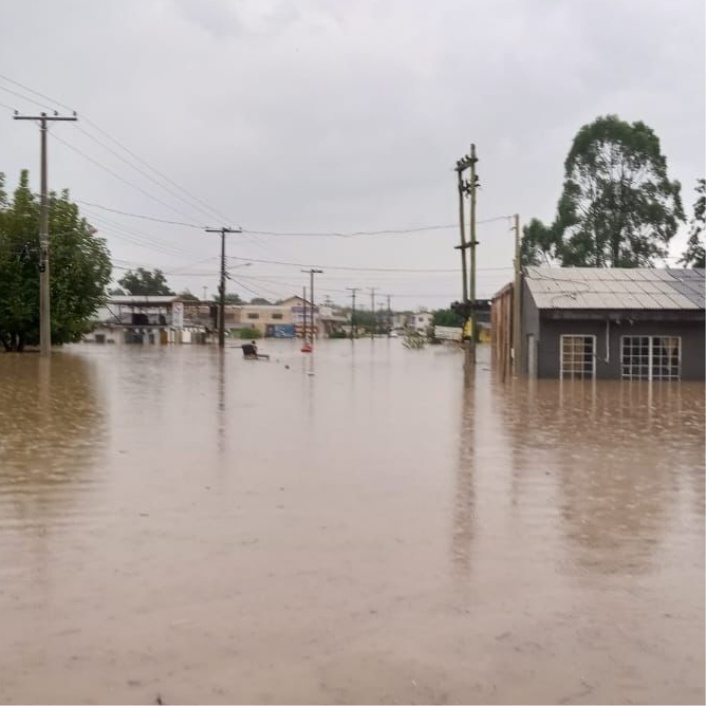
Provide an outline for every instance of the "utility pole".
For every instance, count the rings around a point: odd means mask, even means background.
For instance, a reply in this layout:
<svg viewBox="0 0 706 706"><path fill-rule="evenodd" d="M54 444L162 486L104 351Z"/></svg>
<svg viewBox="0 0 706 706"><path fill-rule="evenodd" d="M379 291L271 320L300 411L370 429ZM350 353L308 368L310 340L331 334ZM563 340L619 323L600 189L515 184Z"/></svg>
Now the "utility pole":
<svg viewBox="0 0 706 706"><path fill-rule="evenodd" d="M47 167L47 123L53 121L78 121L75 111L73 116L60 116L56 111L52 117L43 112L39 116L19 115L16 111L13 117L16 120L27 120L40 121L41 171L40 230L39 234L40 248L39 270L40 274L40 353L42 357L49 357L51 353L51 308L50 285L50 258L49 225L48 182Z"/></svg>
<svg viewBox="0 0 706 706"><path fill-rule="evenodd" d="M468 165L465 157L457 162L456 168L458 179L459 213L460 245L454 247L460 250L462 269L462 300L465 312L468 308L468 284L467 261L466 250L468 246L465 235L465 221L464 206L465 186L463 178L463 171ZM466 319L464 322L464 333L465 329Z"/></svg>
<svg viewBox="0 0 706 706"><path fill-rule="evenodd" d="M475 166L478 160L476 156L475 144L471 144L469 153L456 162L456 168L458 179L459 203L459 215L461 242L457 249L461 250L462 262L464 309L465 314L464 329L470 313L471 327L470 350L470 361L473 365L476 360L476 340L477 336L476 325L476 247L477 243L476 236L476 194L478 182ZM469 231L470 241L465 242L465 233L463 197L467 193L470 198L470 227ZM465 249L470 249L470 298L468 290ZM466 169L470 169L470 179L464 183L462 174Z"/></svg>
<svg viewBox="0 0 706 706"><path fill-rule="evenodd" d="M315 334L314 336L315 315L314 292L314 274L323 274L323 270L312 268L308 270L302 270L302 272L308 272L310 275L310 288L311 308L311 344L313 349Z"/></svg>
<svg viewBox="0 0 706 706"><path fill-rule="evenodd" d="M352 292L352 302L351 325L351 339L357 338L357 326L355 320L356 306L356 293L359 288L351 287L346 288Z"/></svg>
<svg viewBox="0 0 706 706"><path fill-rule="evenodd" d="M205 286L203 288L203 301L206 301L207 296L207 292L208 288L209 287Z"/></svg>
<svg viewBox="0 0 706 706"><path fill-rule="evenodd" d="M392 323L391 300L391 295L387 295L387 299L388 329L388 337L389 339L392 329Z"/></svg>
<svg viewBox="0 0 706 706"><path fill-rule="evenodd" d="M370 337L373 339L377 328L376 323L375 298L376 287L370 288L371 301L372 324Z"/></svg>
<svg viewBox="0 0 706 706"><path fill-rule="evenodd" d="M302 340L306 343L307 319L307 312L306 299L307 295L306 292L306 288L304 285L303 290L303 317Z"/></svg>
<svg viewBox="0 0 706 706"><path fill-rule="evenodd" d="M232 229L225 226L220 228L205 228L205 231L211 233L221 233L221 264L219 294L219 320L218 327L219 331L218 338L218 345L223 350L225 346L225 302L226 276L225 238L226 234L241 233L242 228Z"/></svg>
<svg viewBox="0 0 706 706"><path fill-rule="evenodd" d="M521 325L521 242L519 214L515 214L513 227L515 232L515 258L514 262L515 270L515 280L513 302L513 370L516 376L520 373L521 369L522 342Z"/></svg>
<svg viewBox="0 0 706 706"><path fill-rule="evenodd" d="M475 144L471 144L470 157L470 169L471 173L469 186L470 190L470 266L470 292L471 314L471 360L474 365L476 361L477 318L476 303L476 248L477 244L476 235L476 197L478 182L478 177L476 173L476 164L478 160L476 154Z"/></svg>

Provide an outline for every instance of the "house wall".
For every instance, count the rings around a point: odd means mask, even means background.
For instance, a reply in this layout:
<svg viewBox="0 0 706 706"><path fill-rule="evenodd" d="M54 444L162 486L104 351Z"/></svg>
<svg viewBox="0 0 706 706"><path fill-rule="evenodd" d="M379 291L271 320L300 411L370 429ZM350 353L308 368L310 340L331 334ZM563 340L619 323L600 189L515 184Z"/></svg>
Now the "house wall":
<svg viewBox="0 0 706 706"><path fill-rule="evenodd" d="M560 374L560 338L562 334L585 335L596 335L596 379L621 379L621 337L625 335L651 335L680 336L682 361L681 368L681 380L704 380L706 351L705 342L705 326L703 321L637 321L631 324L624 320L619 323L611 321L607 335L605 320L557 320L541 317L539 321L540 334L537 343L537 376L541 378L558 378ZM528 307L527 326L532 327L532 313ZM609 346L606 350L606 335L608 336ZM524 333L532 332L529 327ZM532 300L528 295L525 300Z"/></svg>
<svg viewBox="0 0 706 706"><path fill-rule="evenodd" d="M526 282L523 277L522 285L521 312L522 358L520 368L523 374L528 374L533 377L537 376L538 372L540 325L539 311L530 293ZM530 365L534 361L534 369L530 369Z"/></svg>

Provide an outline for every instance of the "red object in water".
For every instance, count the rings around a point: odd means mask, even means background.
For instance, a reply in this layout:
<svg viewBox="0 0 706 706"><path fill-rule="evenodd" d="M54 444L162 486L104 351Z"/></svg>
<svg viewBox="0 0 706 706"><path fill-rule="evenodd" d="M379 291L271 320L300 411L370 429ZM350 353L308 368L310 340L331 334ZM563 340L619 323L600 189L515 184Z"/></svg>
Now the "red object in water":
<svg viewBox="0 0 706 706"><path fill-rule="evenodd" d="M312 351L312 347L309 343L305 343L301 349L301 352L306 353L311 353Z"/></svg>

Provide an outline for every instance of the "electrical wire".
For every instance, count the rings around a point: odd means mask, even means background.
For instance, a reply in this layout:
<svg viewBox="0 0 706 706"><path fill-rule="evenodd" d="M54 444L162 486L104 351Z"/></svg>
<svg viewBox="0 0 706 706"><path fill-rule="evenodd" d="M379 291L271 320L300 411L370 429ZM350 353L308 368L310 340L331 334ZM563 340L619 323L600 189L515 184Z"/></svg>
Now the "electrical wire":
<svg viewBox="0 0 706 706"><path fill-rule="evenodd" d="M281 266L310 267L333 270L372 272L400 272L415 273L426 272L455 273L459 271L459 268L444 269L424 268L392 268L362 267L335 265L317 264L297 262L291 262L231 256L235 260L257 263L270 264ZM478 270L491 271L495 270L499 271L512 270L512 267L500 267L496 268L478 268Z"/></svg>
<svg viewBox="0 0 706 706"><path fill-rule="evenodd" d="M3 86L0 86L0 90L2 90L19 98L23 100L33 104L45 110L52 111L47 106L23 95L11 89L9 89Z"/></svg>
<svg viewBox="0 0 706 706"><path fill-rule="evenodd" d="M0 78L12 84L21 88L26 91L43 99L49 101L49 103L73 112L74 108L68 106L62 103L23 84L0 73Z"/></svg>
<svg viewBox="0 0 706 706"><path fill-rule="evenodd" d="M102 142L79 125L76 129L86 136L129 167L157 186L159 187L175 198L189 207L210 218L214 218L212 212L190 202L180 194L161 183L143 169L137 167L111 147Z"/></svg>
<svg viewBox="0 0 706 706"><path fill-rule="evenodd" d="M203 226L192 223L162 219L145 215L136 214L108 207L98 204L77 199L74 199L76 203L118 214L164 224L181 226L203 230Z"/></svg>
<svg viewBox="0 0 706 706"><path fill-rule="evenodd" d="M232 221L202 200L192 194L129 149L87 117L82 115L82 121L86 123L140 163L149 169L184 194L193 201L200 204L220 220L227 222ZM16 86L57 106L73 112L73 108L7 76L0 73L0 78ZM45 106L31 99L25 97L7 88L2 89L12 93L41 107ZM87 135L86 131L81 130ZM89 135L92 139L97 140Z"/></svg>
<svg viewBox="0 0 706 706"><path fill-rule="evenodd" d="M115 172L98 161L89 156L73 145L57 135L52 134L53 138L96 166L102 169L123 183L135 189L144 195L165 207L175 212L184 217L189 218L189 215L171 205L150 193L141 187L122 177Z"/></svg>

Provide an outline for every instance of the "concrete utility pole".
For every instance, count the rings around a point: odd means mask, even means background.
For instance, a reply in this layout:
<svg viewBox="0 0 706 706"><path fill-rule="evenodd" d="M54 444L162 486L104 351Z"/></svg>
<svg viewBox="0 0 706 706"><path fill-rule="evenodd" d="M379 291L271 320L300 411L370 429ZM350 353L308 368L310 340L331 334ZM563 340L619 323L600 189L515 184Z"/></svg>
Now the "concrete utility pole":
<svg viewBox="0 0 706 706"><path fill-rule="evenodd" d="M310 278L311 318L311 344L313 349L315 335L314 334L315 317L314 290L314 274L323 274L323 270L312 268L308 270L302 270L302 272L307 272L310 274Z"/></svg>
<svg viewBox="0 0 706 706"><path fill-rule="evenodd" d="M73 116L61 116L56 113L52 116L42 113L38 116L20 115L16 111L13 117L16 120L27 120L40 121L41 169L40 226L39 238L40 246L39 270L40 274L40 355L48 358L51 354L51 316L49 218L47 159L47 123L51 121L78 121L75 111Z"/></svg>
<svg viewBox="0 0 706 706"><path fill-rule="evenodd" d="M223 350L225 346L225 302L226 276L225 238L226 234L242 233L242 228L232 229L225 226L220 228L205 228L205 231L211 233L221 233L221 266L219 292L219 318L218 327L219 331L218 338L218 345Z"/></svg>
<svg viewBox="0 0 706 706"><path fill-rule="evenodd" d="M351 339L357 338L357 326L355 320L356 306L356 293L359 288L354 288L348 287L347 289L352 292L352 302L351 325Z"/></svg>
<svg viewBox="0 0 706 706"><path fill-rule="evenodd" d="M515 213L513 226L515 233L515 258L514 262L515 270L515 279L513 303L513 370L516 376L520 373L521 369L522 342L521 325L521 270L522 266L521 261L521 239L519 215Z"/></svg>
<svg viewBox="0 0 706 706"><path fill-rule="evenodd" d="M376 323L375 298L376 287L370 288L371 301L372 324L370 337L373 339L377 328Z"/></svg>

